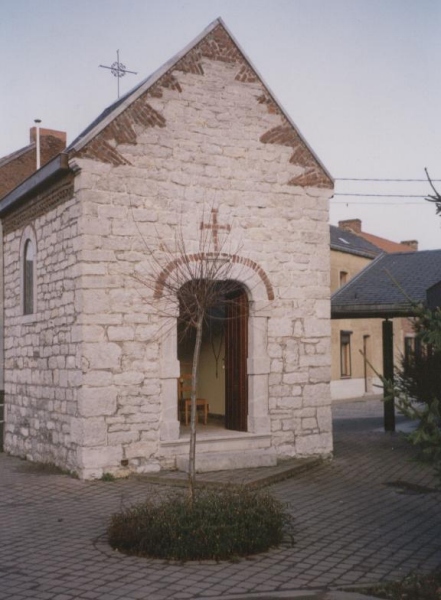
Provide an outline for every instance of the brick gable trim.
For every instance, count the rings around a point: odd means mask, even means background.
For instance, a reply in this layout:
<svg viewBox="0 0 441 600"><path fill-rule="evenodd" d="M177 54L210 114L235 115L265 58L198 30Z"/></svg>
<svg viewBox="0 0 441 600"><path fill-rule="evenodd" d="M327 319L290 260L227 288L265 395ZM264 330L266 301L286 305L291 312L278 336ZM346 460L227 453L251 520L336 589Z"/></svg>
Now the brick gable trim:
<svg viewBox="0 0 441 600"><path fill-rule="evenodd" d="M315 154L297 127L283 108L222 20L218 18L188 45L143 82L134 90L110 107L67 149L70 157L76 156L90 158L115 165L130 164L110 142L136 144L136 137L133 126L138 120L140 107L148 113L141 122L147 127L162 127L167 126L164 117L156 112L148 103L149 96L161 96L163 87L181 93L181 87L172 74L173 69L204 76L203 66L201 62L203 58L237 64L238 70L235 79L243 83L260 82L265 92L256 100L261 104L265 104L269 113L279 113L286 121L286 129L293 130L290 134L294 151L293 158L298 158L300 165L306 167L304 173L290 181L289 185L311 186L327 188L333 188L333 178Z"/></svg>
<svg viewBox="0 0 441 600"><path fill-rule="evenodd" d="M305 168L304 173L291 179L287 185L312 186L322 188L333 188L333 183L332 179L320 166L318 161L300 136L295 128L288 124L273 128L261 136L260 141L266 144L277 144L287 146L294 150L289 162L292 164L299 165Z"/></svg>

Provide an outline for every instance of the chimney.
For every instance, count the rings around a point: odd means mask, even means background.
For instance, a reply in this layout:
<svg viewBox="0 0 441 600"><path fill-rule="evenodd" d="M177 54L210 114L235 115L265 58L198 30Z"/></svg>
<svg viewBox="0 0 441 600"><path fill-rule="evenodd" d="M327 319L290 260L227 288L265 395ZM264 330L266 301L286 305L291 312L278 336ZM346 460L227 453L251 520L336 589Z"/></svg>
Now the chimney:
<svg viewBox="0 0 441 600"><path fill-rule="evenodd" d="M351 219L347 220L339 221L338 224L339 228L352 232L356 234L362 232L362 221L359 219Z"/></svg>
<svg viewBox="0 0 441 600"><path fill-rule="evenodd" d="M65 150L67 137L66 132L38 127L32 127L30 130L30 142L35 144L35 149L37 169L46 164L56 156Z"/></svg>
<svg viewBox="0 0 441 600"><path fill-rule="evenodd" d="M67 139L66 132L55 130L43 128L40 127L39 130L40 137L40 141L42 141L44 137L51 137L55 138L59 140L64 144L64 149L66 146L66 141ZM37 127L31 127L30 130L30 143L36 142L37 131Z"/></svg>
<svg viewBox="0 0 441 600"><path fill-rule="evenodd" d="M418 251L418 241L416 240L409 240L405 241L401 241L400 243L403 245L408 246L411 250L416 251Z"/></svg>

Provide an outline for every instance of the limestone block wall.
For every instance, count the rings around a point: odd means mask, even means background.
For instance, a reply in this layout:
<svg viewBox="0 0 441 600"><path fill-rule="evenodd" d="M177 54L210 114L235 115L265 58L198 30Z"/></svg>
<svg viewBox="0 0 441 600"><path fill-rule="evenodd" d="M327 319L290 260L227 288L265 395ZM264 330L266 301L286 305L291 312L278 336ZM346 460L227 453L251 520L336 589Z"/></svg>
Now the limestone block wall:
<svg viewBox="0 0 441 600"><path fill-rule="evenodd" d="M30 201L28 205L4 219L4 311L5 333L5 391L6 413L5 451L37 461L51 462L68 469L76 469L76 446L72 436L77 410L77 396L81 381L81 362L75 302L78 272L77 260L79 251L78 234L79 206L73 201L73 183L69 180L57 185ZM23 316L22 293L22 279L23 243L28 236L36 246L34 314Z"/></svg>
<svg viewBox="0 0 441 600"><path fill-rule="evenodd" d="M160 423L159 342L162 333L157 331L157 318L134 277L136 264L145 259L146 248L132 220L129 199L125 191L125 181L108 165L91 161L82 161L82 171L76 180L76 198L82 209L81 300L77 305L82 334L82 387L79 393L78 414L83 424L83 436L78 446L77 459L81 476L87 478L99 477L103 472L124 473L128 468L140 472L160 469L156 458ZM152 210L151 217L153 223L157 220ZM148 214L147 201L144 216Z"/></svg>
<svg viewBox="0 0 441 600"><path fill-rule="evenodd" d="M182 231L189 252L197 252L202 223L210 222L210 209L217 208L219 225L231 225L230 251L253 261L275 294L255 302L253 287L244 275L244 287L248 286L253 324L257 324L250 337L254 359L249 372L254 378L249 393L262 397L262 407L253 415L252 428L269 433L280 456L327 454L332 448L330 404L329 237L327 204L332 185L256 77L238 78L242 64L200 56L198 70L182 62L110 124L72 159L81 168L76 195L84 210L82 263L83 285L81 312L84 337L83 356L83 383L78 408L83 419L94 419L100 433L91 432L78 457L89 476L126 467L143 472L161 468L160 440L180 437L176 415L176 383L180 371L176 355L176 318L161 313L150 289L143 287L135 277L152 271L152 253L161 265L164 243L173 246L177 229Z"/></svg>

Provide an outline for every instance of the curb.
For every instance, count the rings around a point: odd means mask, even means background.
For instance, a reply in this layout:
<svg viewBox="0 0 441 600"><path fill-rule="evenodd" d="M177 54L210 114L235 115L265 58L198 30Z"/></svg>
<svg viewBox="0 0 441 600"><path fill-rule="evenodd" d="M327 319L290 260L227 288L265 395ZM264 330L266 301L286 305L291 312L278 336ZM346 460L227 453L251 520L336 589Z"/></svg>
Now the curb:
<svg viewBox="0 0 441 600"><path fill-rule="evenodd" d="M378 597L368 596L355 591L327 590L290 590L292 591L274 592L267 592L251 594L235 594L226 596L210 597L199 597L198 600L379 600Z"/></svg>
<svg viewBox="0 0 441 600"><path fill-rule="evenodd" d="M220 471L203 473L197 474L196 485L200 487L224 487L225 485L236 486L242 485L253 488L258 488L265 487L295 476L306 471L308 471L324 463L322 458L312 457L314 458L296 459L291 459L280 462L276 467L260 467L252 469L239 469L235 471ZM156 474L136 475L135 477L140 480L153 484L174 487L188 487L188 474L180 471L164 471Z"/></svg>

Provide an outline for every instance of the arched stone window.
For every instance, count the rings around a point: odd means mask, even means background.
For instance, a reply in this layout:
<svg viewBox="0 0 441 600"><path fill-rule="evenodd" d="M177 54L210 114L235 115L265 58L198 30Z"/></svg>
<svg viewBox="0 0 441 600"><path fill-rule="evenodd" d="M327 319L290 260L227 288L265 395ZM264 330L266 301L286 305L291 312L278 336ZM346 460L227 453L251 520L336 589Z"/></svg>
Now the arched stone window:
<svg viewBox="0 0 441 600"><path fill-rule="evenodd" d="M25 245L24 254L23 277L23 312L25 315L34 313L34 271L35 273L34 263L35 253L31 239L27 239Z"/></svg>
<svg viewBox="0 0 441 600"><path fill-rule="evenodd" d="M35 232L29 225L23 233L20 246L21 268L21 313L24 315L32 315L36 313L36 266L37 248Z"/></svg>

